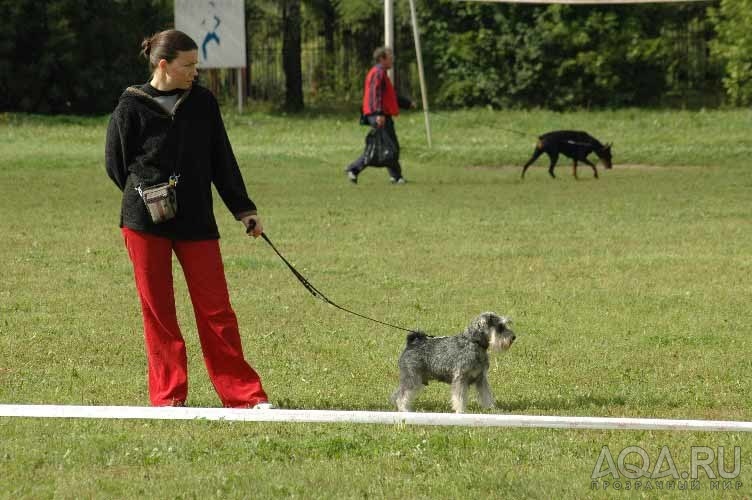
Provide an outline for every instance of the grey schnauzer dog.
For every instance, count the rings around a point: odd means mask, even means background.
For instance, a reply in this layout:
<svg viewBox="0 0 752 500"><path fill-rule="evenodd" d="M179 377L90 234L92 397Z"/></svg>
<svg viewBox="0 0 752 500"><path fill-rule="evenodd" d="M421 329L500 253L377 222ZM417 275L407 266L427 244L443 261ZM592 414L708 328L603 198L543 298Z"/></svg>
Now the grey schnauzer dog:
<svg viewBox="0 0 752 500"><path fill-rule="evenodd" d="M504 351L510 348L516 337L510 327L511 319L490 312L484 312L474 319L463 333L455 336L441 337L433 337L421 332L411 332L407 337L407 344L399 359L400 383L390 399L400 411L411 411L412 403L422 388L432 379L451 384L451 402L453 410L457 413L463 413L466 409L468 388L472 383L478 391L481 405L485 408L491 408L496 404L487 379L489 364L487 350Z"/></svg>

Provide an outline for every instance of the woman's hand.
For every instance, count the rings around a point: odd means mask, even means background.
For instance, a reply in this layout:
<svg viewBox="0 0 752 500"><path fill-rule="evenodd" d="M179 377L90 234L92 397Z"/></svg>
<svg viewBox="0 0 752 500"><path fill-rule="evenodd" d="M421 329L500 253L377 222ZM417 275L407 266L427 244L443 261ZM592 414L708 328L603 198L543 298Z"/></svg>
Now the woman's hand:
<svg viewBox="0 0 752 500"><path fill-rule="evenodd" d="M263 226L261 220L258 215L250 215L242 218L241 221L246 228L247 233L255 238L259 237L263 231Z"/></svg>

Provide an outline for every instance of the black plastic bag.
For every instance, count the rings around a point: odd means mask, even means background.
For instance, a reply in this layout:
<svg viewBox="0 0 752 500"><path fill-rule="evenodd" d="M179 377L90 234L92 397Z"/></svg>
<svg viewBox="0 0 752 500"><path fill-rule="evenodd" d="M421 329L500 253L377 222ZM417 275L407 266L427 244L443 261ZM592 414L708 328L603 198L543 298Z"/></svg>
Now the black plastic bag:
<svg viewBox="0 0 752 500"><path fill-rule="evenodd" d="M365 166L391 166L398 160L399 151L395 143L389 135L385 128L372 128L366 136L364 155L366 161Z"/></svg>

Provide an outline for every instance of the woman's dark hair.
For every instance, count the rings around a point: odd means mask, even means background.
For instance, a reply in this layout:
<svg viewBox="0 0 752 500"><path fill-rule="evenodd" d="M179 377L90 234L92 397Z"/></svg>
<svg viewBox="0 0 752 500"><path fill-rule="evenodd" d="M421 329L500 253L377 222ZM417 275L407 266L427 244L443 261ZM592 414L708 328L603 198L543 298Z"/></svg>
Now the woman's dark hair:
<svg viewBox="0 0 752 500"><path fill-rule="evenodd" d="M178 51L189 51L198 49L197 44L186 34L177 30L166 30L154 34L150 37L145 38L141 44L142 48L141 54L148 60L152 71L157 67L160 60L164 59L171 63L178 55Z"/></svg>

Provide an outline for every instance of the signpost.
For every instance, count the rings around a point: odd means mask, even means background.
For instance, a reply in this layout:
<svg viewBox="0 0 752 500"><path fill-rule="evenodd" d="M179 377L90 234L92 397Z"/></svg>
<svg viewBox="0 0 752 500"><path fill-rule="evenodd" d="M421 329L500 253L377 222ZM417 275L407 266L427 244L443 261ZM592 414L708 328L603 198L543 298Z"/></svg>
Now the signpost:
<svg viewBox="0 0 752 500"><path fill-rule="evenodd" d="M198 45L199 67L207 69L214 68L236 68L238 95L238 111L243 112L243 88L242 69L246 67L246 41L244 0L174 0L175 28L188 34Z"/></svg>

